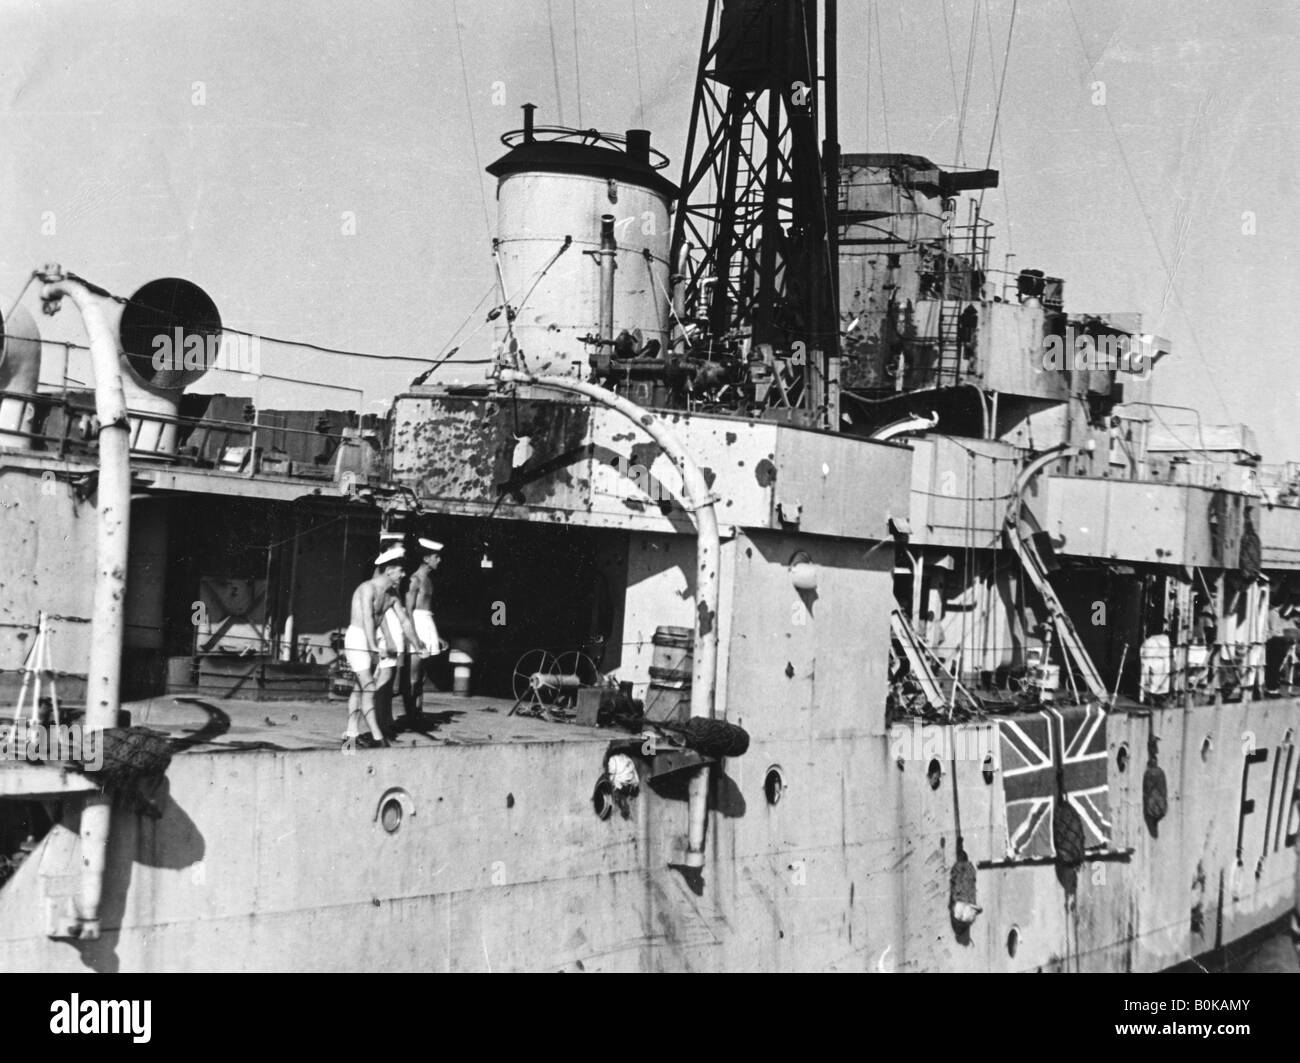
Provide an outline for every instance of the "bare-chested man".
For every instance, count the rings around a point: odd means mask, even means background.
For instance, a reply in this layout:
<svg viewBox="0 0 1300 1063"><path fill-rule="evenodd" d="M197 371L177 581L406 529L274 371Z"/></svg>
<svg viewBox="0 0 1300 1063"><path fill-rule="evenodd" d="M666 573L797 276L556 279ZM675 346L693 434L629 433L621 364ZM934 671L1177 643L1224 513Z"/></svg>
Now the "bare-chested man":
<svg viewBox="0 0 1300 1063"><path fill-rule="evenodd" d="M406 605L423 648L412 663L410 682L410 699L406 707L408 714L417 716L422 710L422 698L425 679L432 660L446 650L447 644L440 638L433 615L433 573L441 562L442 543L422 538L418 540L420 564L410 576L406 599Z"/></svg>
<svg viewBox="0 0 1300 1063"><path fill-rule="evenodd" d="M396 609L400 624L414 646L420 646L405 609L396 591L402 577L404 553L400 547L385 551L377 558L373 576L358 586L352 597L350 624L345 637L344 650L348 664L355 676L354 689L350 696L347 729L344 736L344 748L386 746L388 741L378 722L375 702L376 694L391 684L397 661L391 636L385 636L381 626L390 609ZM360 735L360 728L363 722L369 727L370 735Z"/></svg>

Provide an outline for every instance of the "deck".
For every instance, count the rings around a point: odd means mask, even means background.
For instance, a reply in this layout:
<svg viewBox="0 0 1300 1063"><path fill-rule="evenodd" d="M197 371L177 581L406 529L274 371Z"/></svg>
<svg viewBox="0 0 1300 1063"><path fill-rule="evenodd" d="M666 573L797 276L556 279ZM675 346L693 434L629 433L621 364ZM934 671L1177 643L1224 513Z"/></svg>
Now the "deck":
<svg viewBox="0 0 1300 1063"><path fill-rule="evenodd" d="M172 736L172 756L243 752L298 752L340 749L347 716L347 702L324 699L271 702L186 695L170 695L123 703L134 723ZM585 743L603 746L634 737L620 728L598 728L522 715L509 716L512 700L478 696L460 697L447 693L425 694L425 711L412 721L404 718L398 705L392 746L396 749L461 745ZM47 760L30 761L16 748L0 759L0 798L47 799L98 789L93 781L55 754ZM80 714L75 709L69 715L75 724Z"/></svg>
<svg viewBox="0 0 1300 1063"><path fill-rule="evenodd" d="M332 700L261 701L185 695L171 695L124 703L133 723L169 733L176 740L175 754L260 750L295 751L339 748L347 717L347 702ZM513 700L478 696L466 697L434 692L425 694L423 714L411 721L402 716L400 703L394 706L396 732L394 747L515 743L604 742L627 734L617 729L589 727L521 715L509 716Z"/></svg>

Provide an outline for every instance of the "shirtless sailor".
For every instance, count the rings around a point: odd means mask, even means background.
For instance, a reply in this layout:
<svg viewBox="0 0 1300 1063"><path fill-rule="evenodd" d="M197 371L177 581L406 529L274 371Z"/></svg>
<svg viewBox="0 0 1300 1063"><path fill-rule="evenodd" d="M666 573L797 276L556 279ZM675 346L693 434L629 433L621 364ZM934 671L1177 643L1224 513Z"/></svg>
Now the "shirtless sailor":
<svg viewBox="0 0 1300 1063"><path fill-rule="evenodd" d="M345 751L356 746L368 748L389 744L376 718L375 693L391 681L396 662L390 638L385 638L382 632L382 621L395 603L405 621L402 627L409 627L410 621L396 594L403 572L404 551L400 547L387 550L377 558L372 577L359 585L352 596L350 624L343 643L346 660L354 675L354 688L349 698L349 715L343 742ZM363 722L370 730L369 736L359 733ZM418 645L412 629L409 636Z"/></svg>
<svg viewBox="0 0 1300 1063"><path fill-rule="evenodd" d="M418 715L422 708L423 686L433 659L446 650L448 644L440 638L433 615L433 573L441 562L442 543L421 537L418 541L419 565L410 576L405 605L410 613L415 630L424 648L412 665L411 684L411 701L407 711Z"/></svg>
<svg viewBox="0 0 1300 1063"><path fill-rule="evenodd" d="M382 730L391 737L394 730L392 703L398 685L397 678L410 654L417 660L424 650L424 644L416 630L401 593L402 580L400 578L387 592L387 606L377 632L381 653L376 682L375 710Z"/></svg>

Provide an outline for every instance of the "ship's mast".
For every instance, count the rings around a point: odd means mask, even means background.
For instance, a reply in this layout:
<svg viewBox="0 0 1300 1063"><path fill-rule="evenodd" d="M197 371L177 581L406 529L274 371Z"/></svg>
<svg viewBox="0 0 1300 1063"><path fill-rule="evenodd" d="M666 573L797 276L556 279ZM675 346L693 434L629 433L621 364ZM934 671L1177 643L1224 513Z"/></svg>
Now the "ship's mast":
<svg viewBox="0 0 1300 1063"><path fill-rule="evenodd" d="M838 193L835 36L836 0L709 0L707 9L673 239L673 261L680 266L686 320L698 323L703 331L691 345L697 354L747 353L751 369L765 361L776 376L761 400L765 405L792 408L803 423L838 427L837 369L839 350L837 260L834 244ZM818 7L822 7L824 78L818 78Z"/></svg>

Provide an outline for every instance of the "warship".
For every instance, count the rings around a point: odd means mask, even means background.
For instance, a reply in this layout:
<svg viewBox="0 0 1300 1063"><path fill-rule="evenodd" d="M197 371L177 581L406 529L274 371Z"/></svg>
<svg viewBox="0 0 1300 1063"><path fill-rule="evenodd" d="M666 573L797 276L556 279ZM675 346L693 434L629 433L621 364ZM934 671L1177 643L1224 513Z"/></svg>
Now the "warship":
<svg viewBox="0 0 1300 1063"><path fill-rule="evenodd" d="M1300 605L1300 464L1265 465L1249 427L1178 421L1153 390L1178 361L1133 308L1078 310L1044 271L997 269L981 200L1000 175L904 154L840 150L835 0L708 0L680 180L643 129L614 133L540 124L531 104L487 170L496 180L495 303L452 363L482 363L477 382L439 384L444 355L394 397L387 411L263 408L251 398L194 391L212 366L237 367L256 336L232 329L197 283L165 277L123 297L57 264L36 264L23 298L6 312L0 367L0 687L7 707L0 777L0 964L13 971L526 970L1156 971L1296 925L1300 791L1294 613ZM412 654L399 664L377 749L340 739L352 677L342 649L351 595L388 544L442 543L432 609L445 644L417 701ZM68 348L41 339L40 311L80 316L94 387L42 386Z"/></svg>

